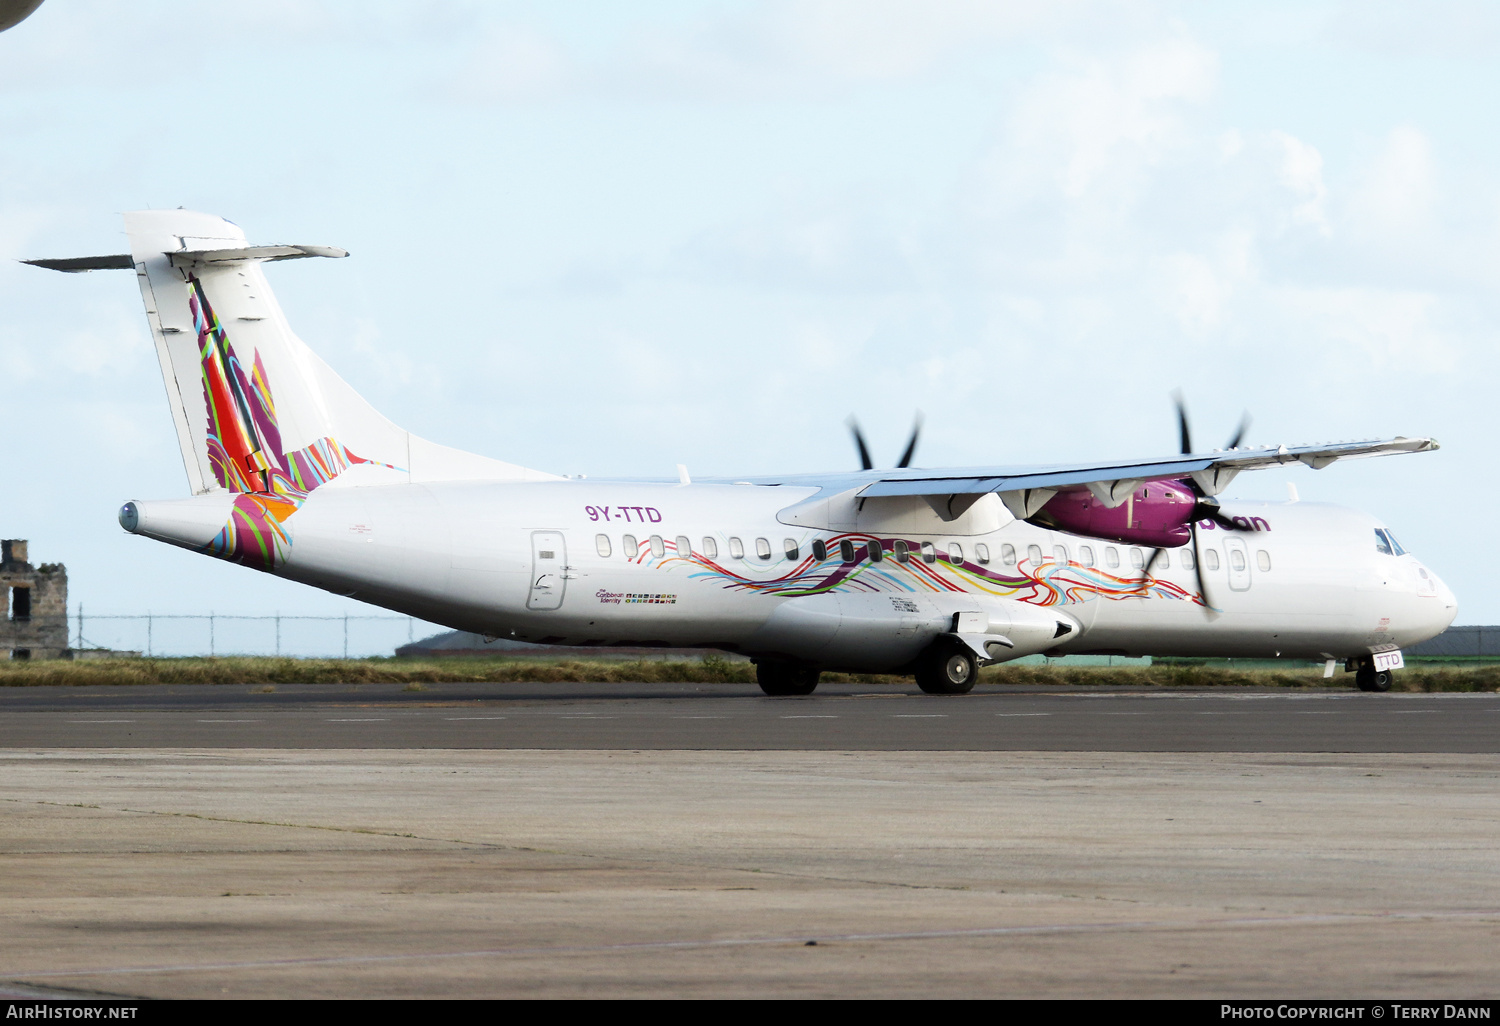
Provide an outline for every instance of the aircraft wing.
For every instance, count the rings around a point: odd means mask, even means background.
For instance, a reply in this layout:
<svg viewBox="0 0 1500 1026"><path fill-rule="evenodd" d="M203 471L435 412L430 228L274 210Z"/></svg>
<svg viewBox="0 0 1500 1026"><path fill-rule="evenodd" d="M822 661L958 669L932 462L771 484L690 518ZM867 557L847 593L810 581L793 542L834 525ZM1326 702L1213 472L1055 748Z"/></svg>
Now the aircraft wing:
<svg viewBox="0 0 1500 1026"><path fill-rule="evenodd" d="M1039 506L1054 492L1086 488L1107 502L1120 501L1144 481L1192 477L1208 496L1222 491L1239 472L1299 462L1316 470L1342 459L1436 450L1439 446L1435 439L1398 437L1386 440L1355 441L1293 447L1247 447L1154 460L1033 467L960 468L949 470L901 469L879 472L879 478L858 491L860 497L977 495L992 492L1001 493L1008 505Z"/></svg>

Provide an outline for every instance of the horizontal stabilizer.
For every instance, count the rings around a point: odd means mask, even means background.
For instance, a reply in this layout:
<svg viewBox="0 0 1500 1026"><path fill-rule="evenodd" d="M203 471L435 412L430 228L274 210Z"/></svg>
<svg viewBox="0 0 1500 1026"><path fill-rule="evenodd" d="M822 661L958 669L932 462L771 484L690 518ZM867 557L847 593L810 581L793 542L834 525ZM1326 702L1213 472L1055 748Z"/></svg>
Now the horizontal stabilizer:
<svg viewBox="0 0 1500 1026"><path fill-rule="evenodd" d="M305 245L287 246L262 246L224 249L175 251L167 254L173 267L210 266L252 261L273 261L311 257L343 258L349 256L348 251L333 247Z"/></svg>
<svg viewBox="0 0 1500 1026"><path fill-rule="evenodd" d="M130 253L104 256L52 259L38 259L22 261L26 264L68 273L75 273L103 269L134 269L134 262Z"/></svg>

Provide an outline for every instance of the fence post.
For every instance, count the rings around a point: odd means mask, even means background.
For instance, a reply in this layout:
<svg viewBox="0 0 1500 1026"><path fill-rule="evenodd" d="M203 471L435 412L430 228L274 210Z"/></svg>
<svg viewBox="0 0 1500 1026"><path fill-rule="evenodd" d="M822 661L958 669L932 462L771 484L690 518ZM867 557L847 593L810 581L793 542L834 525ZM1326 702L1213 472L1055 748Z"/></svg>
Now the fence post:
<svg viewBox="0 0 1500 1026"><path fill-rule="evenodd" d="M153 615L148 612L147 617L148 635L147 654L148 658L154 657L153 635L154 619Z"/></svg>
<svg viewBox="0 0 1500 1026"><path fill-rule="evenodd" d="M346 661L349 657L348 648L348 635L349 615L346 613L344 617L344 634L343 657Z"/></svg>
<svg viewBox="0 0 1500 1026"><path fill-rule="evenodd" d="M210 626L210 658L215 658L215 615L212 611L209 616Z"/></svg>
<svg viewBox="0 0 1500 1026"><path fill-rule="evenodd" d="M78 639L77 648L81 650L83 647L83 605L81 601L77 608L77 625Z"/></svg>
<svg viewBox="0 0 1500 1026"><path fill-rule="evenodd" d="M278 612L275 617L276 656L279 657L281 653L281 614Z"/></svg>

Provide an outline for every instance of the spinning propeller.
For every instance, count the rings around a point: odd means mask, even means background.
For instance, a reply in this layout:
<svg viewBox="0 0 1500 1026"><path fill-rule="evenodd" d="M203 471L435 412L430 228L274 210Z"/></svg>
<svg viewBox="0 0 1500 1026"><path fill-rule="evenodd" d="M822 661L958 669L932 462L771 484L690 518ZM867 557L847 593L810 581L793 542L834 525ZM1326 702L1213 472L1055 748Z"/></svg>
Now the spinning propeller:
<svg viewBox="0 0 1500 1026"><path fill-rule="evenodd" d="M873 462L866 442L856 417L851 414L846 423L850 430L859 453L862 470L873 470ZM897 468L906 468L910 466L918 442L924 416L918 411L915 416L911 435L904 451L897 464Z"/></svg>
<svg viewBox="0 0 1500 1026"><path fill-rule="evenodd" d="M1194 557L1194 567L1199 593L1209 609L1214 609L1203 575L1198 523L1202 520L1210 520L1225 530L1242 531L1250 529L1224 514L1215 498L1207 494L1194 478L1186 477L1180 482L1193 491L1196 498L1189 525ZM1181 454L1188 455L1193 451L1185 404L1181 392L1173 394L1178 418ZM1239 446L1252 421L1247 410L1232 437L1224 448L1229 451ZM1142 589L1150 578L1151 569L1165 549L1159 546L1154 549L1143 570Z"/></svg>

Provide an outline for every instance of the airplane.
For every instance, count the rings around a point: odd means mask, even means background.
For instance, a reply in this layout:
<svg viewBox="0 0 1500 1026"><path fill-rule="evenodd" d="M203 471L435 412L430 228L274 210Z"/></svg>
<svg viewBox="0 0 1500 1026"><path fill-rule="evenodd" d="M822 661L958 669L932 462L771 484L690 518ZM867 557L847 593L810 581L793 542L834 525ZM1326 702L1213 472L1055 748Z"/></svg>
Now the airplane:
<svg viewBox="0 0 1500 1026"><path fill-rule="evenodd" d="M44 0L0 0L0 32L6 31L30 16L41 4Z"/></svg>
<svg viewBox="0 0 1500 1026"><path fill-rule="evenodd" d="M933 469L911 468L916 432L897 468L876 469L856 423L861 471L695 480L682 465L675 480L569 479L423 440L384 418L295 335L268 284L263 265L284 259L347 257L343 249L305 245L250 246L241 228L217 216L179 209L125 213L129 254L26 262L57 271L133 270L141 289L192 496L123 503L118 520L126 531L451 627L492 637L562 645L712 648L749 655L767 696L810 695L824 671L909 674L930 694L967 694L983 666L1037 654L1273 658L1323 661L1327 678L1341 661L1363 691L1389 690L1404 648L1441 633L1457 614L1454 594L1373 516L1333 505L1297 501L1220 503L1216 498L1240 472L1298 463L1318 471L1339 460L1436 450L1434 439L1405 437L1292 447L1240 445L1195 453L1179 400L1180 453L1139 461Z"/></svg>

